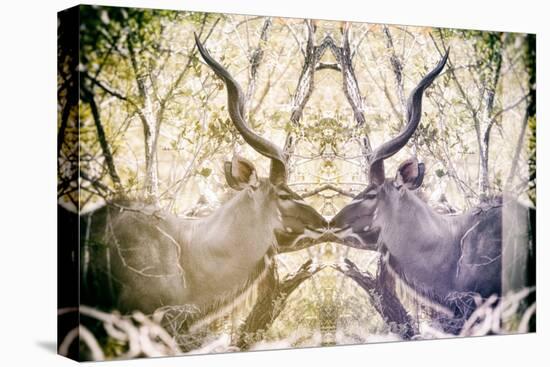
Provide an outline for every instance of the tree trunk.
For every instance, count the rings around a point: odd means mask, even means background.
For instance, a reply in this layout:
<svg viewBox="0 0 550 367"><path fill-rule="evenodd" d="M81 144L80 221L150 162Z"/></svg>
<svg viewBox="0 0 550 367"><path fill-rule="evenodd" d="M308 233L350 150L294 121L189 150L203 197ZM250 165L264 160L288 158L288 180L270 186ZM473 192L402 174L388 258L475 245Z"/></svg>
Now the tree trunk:
<svg viewBox="0 0 550 367"><path fill-rule="evenodd" d="M343 79L343 90L348 102L352 108L354 114L354 118L358 127L362 127L365 123L363 104L363 100L360 92L358 83L352 62L349 40L349 23L346 23L343 28L342 33L342 45L339 49L333 44L331 48L340 65ZM370 142L369 144L369 151L370 149Z"/></svg>
<svg viewBox="0 0 550 367"><path fill-rule="evenodd" d="M268 32L272 22L271 18L267 18L264 23L261 30L260 37L258 44L256 48L252 54L249 61L251 66L249 72L249 79L248 86L246 94L246 103L249 104L251 103L255 91L257 74L261 62L263 58L264 52L264 44L267 42Z"/></svg>
<svg viewBox="0 0 550 367"><path fill-rule="evenodd" d="M276 262L273 261L266 279L262 284L258 296L258 300L253 309L238 332L239 338L236 343L237 347L242 350L248 349L253 344L263 339L263 333L268 330L284 308L286 301L292 292L301 284L322 269L322 267L312 267L312 260L310 259L300 266L296 272L288 274L281 282L278 277Z"/></svg>
<svg viewBox="0 0 550 367"><path fill-rule="evenodd" d="M137 57L133 47L132 33L127 38L128 51L136 83L140 98L141 105L137 110L143 125L144 137L145 171L144 188L146 201L156 203L158 200L158 173L156 151L157 146L158 134L160 127L159 121L154 116L152 103L150 93L145 83L146 79L146 75L141 70L138 64Z"/></svg>
<svg viewBox="0 0 550 367"><path fill-rule="evenodd" d="M403 124L406 118L406 101L404 93L403 72L403 66L402 62L395 52L395 49L392 36L388 27L384 26L383 30L386 37L386 47L390 53L389 59L395 79L396 85L397 95L399 100L401 120L401 125Z"/></svg>
<svg viewBox="0 0 550 367"><path fill-rule="evenodd" d="M97 133L98 140L101 148L107 169L115 188L116 193L120 193L122 189L121 180L117 172L114 162L113 156L108 142L105 133L101 120L99 110L95 101L95 98L93 90L89 90L81 83L82 98L90 107L92 114Z"/></svg>
<svg viewBox="0 0 550 367"><path fill-rule="evenodd" d="M151 122L152 116L143 122L144 131L145 151L145 188L146 200L150 202L157 202L158 198L158 172L157 149L157 144L160 127L159 123Z"/></svg>
<svg viewBox="0 0 550 367"><path fill-rule="evenodd" d="M502 63L502 34L500 34L492 47L492 56L488 66L490 72L488 80L485 80L485 94L483 115L479 122L479 126L476 125L476 130L479 152L479 167L478 190L481 203L488 200L490 195L489 164L489 158L490 136L491 130L495 122L495 116L493 115L496 90L499 82Z"/></svg>
<svg viewBox="0 0 550 367"><path fill-rule="evenodd" d="M291 115L290 119L293 124L298 124L302 116L303 110L309 99L314 89L314 75L318 61L324 50L324 46L322 49L314 45L314 26L310 20L306 20L306 24L308 31L308 35L307 44L304 56L304 61L300 77L299 78L291 104Z"/></svg>

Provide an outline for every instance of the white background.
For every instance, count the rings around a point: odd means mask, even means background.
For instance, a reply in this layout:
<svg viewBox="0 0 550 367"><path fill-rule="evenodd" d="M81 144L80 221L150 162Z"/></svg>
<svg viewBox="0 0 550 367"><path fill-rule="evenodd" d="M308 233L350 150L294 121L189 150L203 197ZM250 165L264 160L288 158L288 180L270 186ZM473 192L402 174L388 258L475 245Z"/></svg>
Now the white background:
<svg viewBox="0 0 550 367"><path fill-rule="evenodd" d="M2 199L0 206L0 365L63 366L75 363L55 355L56 321L56 165L56 12L77 3L63 0L37 1L8 0L3 2L0 14L0 145L1 155L0 191ZM549 230L543 223L548 220L548 156L550 148L548 122L549 81L547 69L550 65L548 54L550 21L543 1L506 1L458 0L452 1L388 0L382 1L352 0L322 1L276 0L265 2L249 0L190 0L186 1L148 0L96 1L101 4L283 16L512 31L537 33L538 115L538 265L537 279L538 301L538 332L534 335L490 337L455 340L430 341L264 352L112 362L112 366L224 365L228 366L307 365L333 366L352 365L462 366L467 365L541 365L549 362L548 270L543 267L550 259L547 249Z"/></svg>

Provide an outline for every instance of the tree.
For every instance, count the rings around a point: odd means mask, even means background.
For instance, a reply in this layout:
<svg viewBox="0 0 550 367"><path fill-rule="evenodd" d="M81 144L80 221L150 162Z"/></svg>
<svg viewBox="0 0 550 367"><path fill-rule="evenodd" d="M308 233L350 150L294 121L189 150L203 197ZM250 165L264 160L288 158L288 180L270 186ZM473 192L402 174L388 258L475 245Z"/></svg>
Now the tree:
<svg viewBox="0 0 550 367"><path fill-rule="evenodd" d="M115 8L85 7L82 16L82 21L90 25L90 31L83 33L81 47L84 69L81 74L84 100L89 103L93 110L98 108L93 98L96 88L102 92L125 102L132 113L138 116L143 128L145 167L145 177L144 188L146 200L157 203L159 199L158 166L157 152L160 129L166 118L166 112L172 105L181 85L190 69L197 64L195 45L190 46L187 61L177 74L170 76L164 75L164 70L175 52L172 48L166 48L162 41L166 34L166 22L174 22L182 19L178 12L168 11ZM124 72L132 76L128 84L118 86L102 80L102 70L107 65L120 67L120 63L130 69ZM110 174L114 181L120 181L115 172L111 153L102 149L109 167ZM199 37L204 35L208 15L191 17L191 22L201 23ZM104 134L100 133L99 113L94 113L98 134L102 148L106 147ZM214 21L210 29L210 33L218 22ZM120 87L128 92L119 92ZM192 44L191 38L188 43Z"/></svg>

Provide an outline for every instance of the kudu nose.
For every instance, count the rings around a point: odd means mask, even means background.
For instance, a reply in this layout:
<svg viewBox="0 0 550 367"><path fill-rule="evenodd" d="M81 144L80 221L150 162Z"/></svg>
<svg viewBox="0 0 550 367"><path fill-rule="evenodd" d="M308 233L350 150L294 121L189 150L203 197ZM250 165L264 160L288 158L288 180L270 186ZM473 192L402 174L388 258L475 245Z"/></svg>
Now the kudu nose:
<svg viewBox="0 0 550 367"><path fill-rule="evenodd" d="M328 223L326 219L314 210L313 211L315 212L313 221L312 226L315 230L320 231L325 231L328 227Z"/></svg>
<svg viewBox="0 0 550 367"><path fill-rule="evenodd" d="M299 205L301 211L302 211L300 216L302 222L305 226L311 230L318 232L324 232L328 227L328 223L325 218L321 215L312 207L308 205Z"/></svg>
<svg viewBox="0 0 550 367"><path fill-rule="evenodd" d="M339 212L328 222L328 226L329 230L336 231L342 230L348 227L349 227L347 211L345 207L344 209L343 209Z"/></svg>

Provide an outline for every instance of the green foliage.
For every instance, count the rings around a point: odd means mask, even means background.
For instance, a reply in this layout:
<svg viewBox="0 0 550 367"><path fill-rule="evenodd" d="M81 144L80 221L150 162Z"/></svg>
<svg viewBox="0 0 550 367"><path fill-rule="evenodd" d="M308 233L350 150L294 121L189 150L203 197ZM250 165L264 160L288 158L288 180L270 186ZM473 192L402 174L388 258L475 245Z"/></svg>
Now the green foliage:
<svg viewBox="0 0 550 367"><path fill-rule="evenodd" d="M436 169L434 172L437 177L440 178L441 178L446 175L446 172L442 169Z"/></svg>
<svg viewBox="0 0 550 367"><path fill-rule="evenodd" d="M205 167L200 170L199 169L199 174L204 177L207 178L211 175L212 171L212 169L207 167Z"/></svg>

